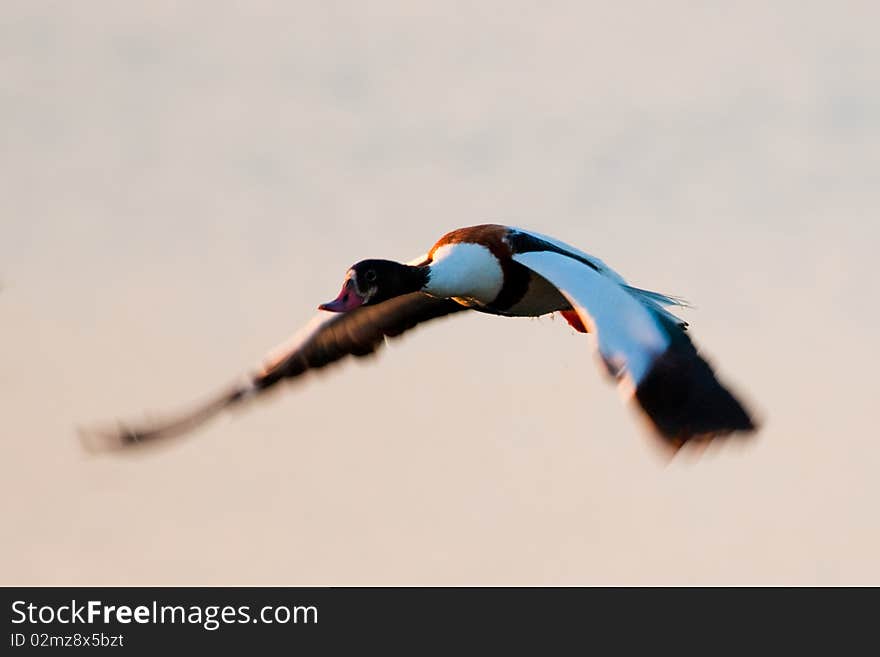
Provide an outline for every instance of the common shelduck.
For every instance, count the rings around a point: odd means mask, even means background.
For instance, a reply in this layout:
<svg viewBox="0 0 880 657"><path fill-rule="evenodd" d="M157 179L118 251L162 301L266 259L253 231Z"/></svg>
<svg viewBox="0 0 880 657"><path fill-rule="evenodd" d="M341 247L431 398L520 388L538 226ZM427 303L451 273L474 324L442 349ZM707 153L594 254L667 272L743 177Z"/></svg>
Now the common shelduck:
<svg viewBox="0 0 880 657"><path fill-rule="evenodd" d="M440 238L425 255L405 264L388 260L366 259L348 268L339 296L319 307L319 314L287 342L271 352L258 370L201 406L167 422L138 427L120 425L112 429L80 432L89 447L107 448L135 444L186 432L228 407L238 405L283 381L329 365L349 355L361 357L375 352L387 338L395 337L425 321L463 311L475 311L507 317L535 317L558 311L578 332L591 333L594 346L607 372L644 413L657 435L676 448L691 439L705 440L735 432L752 432L756 426L746 409L716 377L686 334L686 324L665 308L684 304L678 299L627 285L623 278L598 259L553 238L527 230L500 225L488 224L456 229Z"/></svg>

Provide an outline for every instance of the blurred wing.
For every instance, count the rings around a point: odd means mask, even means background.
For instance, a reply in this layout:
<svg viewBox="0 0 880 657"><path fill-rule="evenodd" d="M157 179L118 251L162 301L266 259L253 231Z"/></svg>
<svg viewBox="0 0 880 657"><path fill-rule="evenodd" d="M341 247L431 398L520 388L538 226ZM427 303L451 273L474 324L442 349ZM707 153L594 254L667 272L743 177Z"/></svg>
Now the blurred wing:
<svg viewBox="0 0 880 657"><path fill-rule="evenodd" d="M271 352L264 364L262 371L253 378L253 385L258 391L269 387L281 379L295 377L310 369L321 368L348 355L359 356L369 355L379 348L386 337L395 337L423 322L466 309L454 300L432 297L420 292L400 296L373 306L362 307L347 313L321 313L300 333Z"/></svg>
<svg viewBox="0 0 880 657"><path fill-rule="evenodd" d="M361 307L347 313L321 312L291 339L271 352L258 372L196 407L168 420L135 427L120 424L114 427L94 430L81 430L80 435L86 447L92 451L102 451L179 435L195 428L225 409L257 395L284 379L297 377L312 369L322 368L349 355L364 356L375 352L387 337L395 337L423 322L466 309L455 301L437 298L418 292L394 298L374 306Z"/></svg>
<svg viewBox="0 0 880 657"><path fill-rule="evenodd" d="M700 356L677 318L644 301L643 297L633 293L617 278L610 277L576 259L555 251L534 251L515 254L513 258L552 283L568 300L596 341L595 345L609 372L619 380L624 390L632 394L658 433L672 444L679 445L690 439L706 439L736 431L751 431L756 427L742 405L717 379L708 363Z"/></svg>

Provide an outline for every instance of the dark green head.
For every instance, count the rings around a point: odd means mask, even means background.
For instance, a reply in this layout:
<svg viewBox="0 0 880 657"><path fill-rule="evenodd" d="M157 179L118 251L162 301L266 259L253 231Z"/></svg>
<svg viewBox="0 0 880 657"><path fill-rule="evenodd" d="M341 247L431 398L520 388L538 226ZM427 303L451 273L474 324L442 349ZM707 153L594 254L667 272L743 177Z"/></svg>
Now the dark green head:
<svg viewBox="0 0 880 657"><path fill-rule="evenodd" d="M336 312L346 312L361 306L374 305L397 296L421 290L428 281L428 269L421 267L415 267L388 260L370 259L358 262L348 270L341 291L335 300L321 305L318 309Z"/></svg>

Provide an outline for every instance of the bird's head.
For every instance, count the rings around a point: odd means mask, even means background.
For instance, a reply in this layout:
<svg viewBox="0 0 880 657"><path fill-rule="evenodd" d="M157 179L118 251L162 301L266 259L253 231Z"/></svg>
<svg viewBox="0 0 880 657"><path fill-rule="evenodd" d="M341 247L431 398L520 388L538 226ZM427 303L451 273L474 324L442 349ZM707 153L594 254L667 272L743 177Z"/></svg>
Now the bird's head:
<svg viewBox="0 0 880 657"><path fill-rule="evenodd" d="M341 291L335 300L320 305L318 309L336 312L347 312L361 306L374 305L397 296L421 290L428 278L427 268L415 267L387 260L371 259L356 263L347 271Z"/></svg>

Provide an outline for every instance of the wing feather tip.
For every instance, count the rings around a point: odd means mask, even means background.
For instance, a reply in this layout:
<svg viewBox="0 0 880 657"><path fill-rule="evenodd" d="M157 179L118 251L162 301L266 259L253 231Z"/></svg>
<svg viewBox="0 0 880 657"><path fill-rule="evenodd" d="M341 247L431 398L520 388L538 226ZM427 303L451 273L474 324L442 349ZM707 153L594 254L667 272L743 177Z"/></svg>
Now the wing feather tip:
<svg viewBox="0 0 880 657"><path fill-rule="evenodd" d="M634 398L660 438L676 451L687 443L704 444L718 438L733 436L744 439L754 435L760 427L760 423L730 390L717 379L711 367L696 351L689 341L673 347L659 357L634 390Z"/></svg>
<svg viewBox="0 0 880 657"><path fill-rule="evenodd" d="M91 454L97 454L117 451L131 445L141 442L142 436L122 423L118 423L115 427L78 427L76 431L81 445L85 451Z"/></svg>

